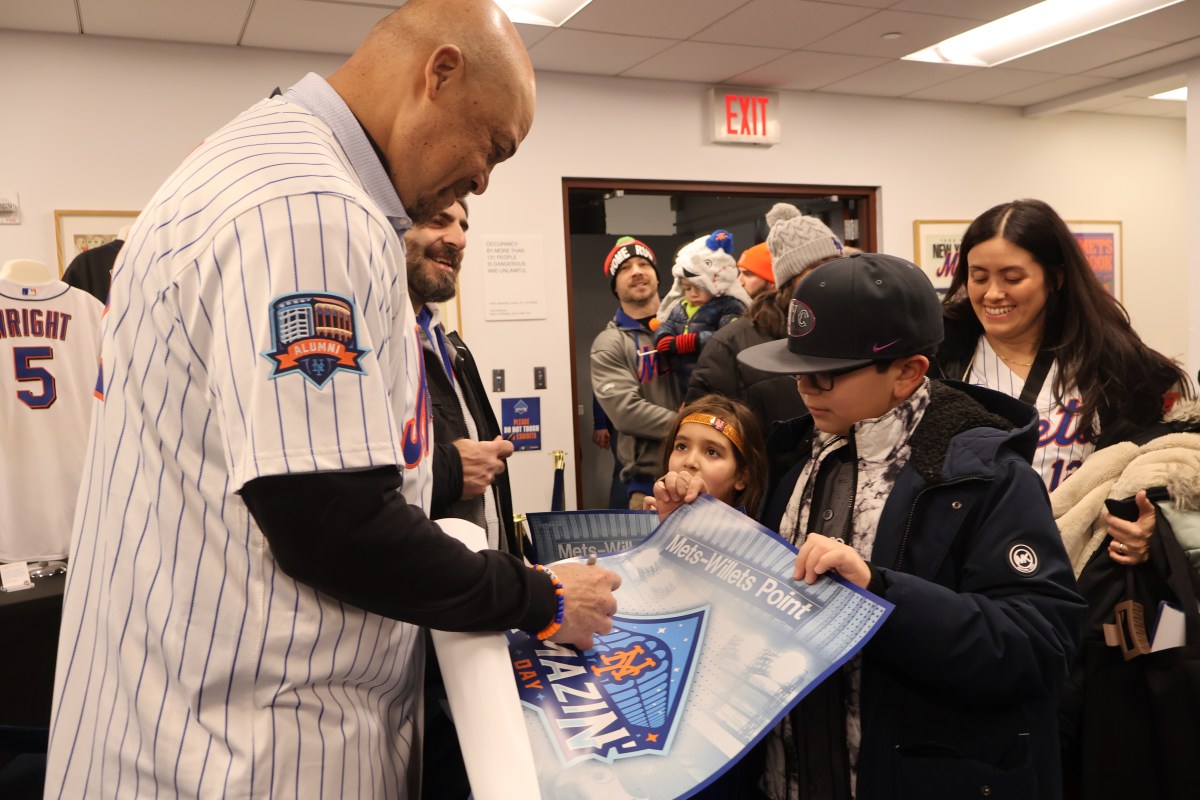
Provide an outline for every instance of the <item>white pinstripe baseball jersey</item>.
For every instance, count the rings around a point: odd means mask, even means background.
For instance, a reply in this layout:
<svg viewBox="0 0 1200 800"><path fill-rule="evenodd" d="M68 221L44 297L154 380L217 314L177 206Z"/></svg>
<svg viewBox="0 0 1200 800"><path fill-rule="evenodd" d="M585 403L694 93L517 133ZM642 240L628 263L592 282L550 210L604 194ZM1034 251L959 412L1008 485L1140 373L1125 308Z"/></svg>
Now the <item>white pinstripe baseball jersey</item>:
<svg viewBox="0 0 1200 800"><path fill-rule="evenodd" d="M0 279L0 499L0 562L60 559L67 556L73 515L87 443L98 363L102 304L89 294L59 281L29 285Z"/></svg>
<svg viewBox="0 0 1200 800"><path fill-rule="evenodd" d="M256 476L404 465L404 495L427 509L431 484L427 394L399 233L409 222L363 131L328 84L312 74L286 94L258 104L207 139L163 185L137 221L115 268L102 345L104 399L98 405L74 535L75 560L65 597L47 778L46 797L407 797L419 770L407 768L417 730L423 656L418 628L348 606L291 579L280 568L237 491Z"/></svg>
<svg viewBox="0 0 1200 800"><path fill-rule="evenodd" d="M1055 401L1052 388L1057 372L1057 362L1050 367L1034 405L1039 416L1039 440L1031 465L1042 477L1048 491L1054 491L1061 482L1072 473L1095 448L1093 444L1082 439L1079 433L1081 399L1075 389L1068 391L1060 403ZM994 389L1019 398L1026 380L1010 370L992 349L985 336L980 336L968 373L963 378L966 382Z"/></svg>

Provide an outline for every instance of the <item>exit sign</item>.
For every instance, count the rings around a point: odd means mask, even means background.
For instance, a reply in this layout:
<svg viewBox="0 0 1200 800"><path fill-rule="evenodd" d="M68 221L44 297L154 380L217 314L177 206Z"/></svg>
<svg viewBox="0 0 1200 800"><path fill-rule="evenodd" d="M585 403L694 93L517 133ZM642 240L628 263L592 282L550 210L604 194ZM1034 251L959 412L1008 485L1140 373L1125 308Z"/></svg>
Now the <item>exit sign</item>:
<svg viewBox="0 0 1200 800"><path fill-rule="evenodd" d="M712 141L719 143L775 144L780 141L781 128L779 116L780 99L778 92L765 92L746 89L714 88L709 90L712 121Z"/></svg>

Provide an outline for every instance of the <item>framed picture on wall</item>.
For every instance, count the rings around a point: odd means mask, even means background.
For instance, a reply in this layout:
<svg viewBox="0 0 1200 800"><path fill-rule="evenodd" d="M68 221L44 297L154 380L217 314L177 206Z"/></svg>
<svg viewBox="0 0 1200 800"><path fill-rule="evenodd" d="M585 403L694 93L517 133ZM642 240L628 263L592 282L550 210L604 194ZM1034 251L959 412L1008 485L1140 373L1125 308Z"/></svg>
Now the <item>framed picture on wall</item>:
<svg viewBox="0 0 1200 800"><path fill-rule="evenodd" d="M140 211L64 210L55 210L54 215L60 278L71 261L82 252L112 241L123 226L132 224Z"/></svg>
<svg viewBox="0 0 1200 800"><path fill-rule="evenodd" d="M1068 220L1067 225L1079 242L1084 254L1097 277L1109 292L1120 301L1122 297L1122 223L1118 221L1075 221Z"/></svg>
<svg viewBox="0 0 1200 800"><path fill-rule="evenodd" d="M939 294L945 294L950 284L959 256L959 249L963 235L970 224L971 220L915 220L913 224L914 262L926 272Z"/></svg>

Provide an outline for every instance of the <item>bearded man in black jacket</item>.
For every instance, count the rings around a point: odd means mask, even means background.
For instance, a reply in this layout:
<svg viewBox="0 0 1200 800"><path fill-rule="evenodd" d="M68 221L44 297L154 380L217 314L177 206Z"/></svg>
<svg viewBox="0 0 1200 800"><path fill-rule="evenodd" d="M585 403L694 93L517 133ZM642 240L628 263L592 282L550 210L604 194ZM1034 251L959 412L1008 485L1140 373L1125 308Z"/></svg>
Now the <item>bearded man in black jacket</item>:
<svg viewBox="0 0 1200 800"><path fill-rule="evenodd" d="M513 529L511 497L505 466L514 446L499 435L499 428L473 357L456 331L445 332L435 304L454 299L469 225L464 201L456 201L427 223L412 228L404 237L408 275L408 287L421 331L434 428L434 480L431 519L450 517L468 520L487 530L489 547L520 554Z"/></svg>
<svg viewBox="0 0 1200 800"><path fill-rule="evenodd" d="M454 299L469 227L465 201L456 201L428 222L414 227L404 235L409 291L421 333L434 433L434 478L430 518L465 518L486 530L489 547L521 555L514 529L510 488L505 466L514 449L512 443L503 439L473 357L456 331L447 332L439 319L437 304ZM445 711L445 692L433 648L428 646L426 672L426 724L423 756L424 794L431 797L466 799L470 793L454 727Z"/></svg>

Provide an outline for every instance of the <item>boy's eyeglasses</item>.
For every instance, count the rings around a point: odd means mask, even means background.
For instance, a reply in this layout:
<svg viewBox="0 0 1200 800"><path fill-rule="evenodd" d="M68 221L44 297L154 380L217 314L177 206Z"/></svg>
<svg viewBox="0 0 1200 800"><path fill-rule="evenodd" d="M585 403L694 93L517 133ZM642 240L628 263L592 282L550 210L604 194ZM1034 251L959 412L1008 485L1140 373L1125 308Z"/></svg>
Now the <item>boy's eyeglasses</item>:
<svg viewBox="0 0 1200 800"><path fill-rule="evenodd" d="M810 384L818 390L823 392L827 392L833 389L836 377L846 375L868 367L874 366L876 362L869 362L865 364L832 370L794 374L792 377L799 383L802 378L807 378Z"/></svg>

